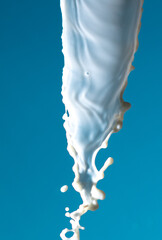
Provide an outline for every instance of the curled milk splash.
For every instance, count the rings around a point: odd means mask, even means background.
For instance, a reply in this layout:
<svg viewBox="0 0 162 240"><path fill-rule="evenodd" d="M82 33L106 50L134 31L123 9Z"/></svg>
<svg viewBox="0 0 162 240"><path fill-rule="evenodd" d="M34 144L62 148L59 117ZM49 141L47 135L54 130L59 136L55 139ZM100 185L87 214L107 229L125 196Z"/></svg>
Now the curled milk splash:
<svg viewBox="0 0 162 240"><path fill-rule="evenodd" d="M106 148L108 140L111 134L120 130L122 126L123 116L125 112L129 109L130 104L124 101L122 96L127 83L127 78L130 72L134 68L131 66L138 43L137 38L140 26L140 22L143 0L61 0L61 6L63 25L63 31L62 36L64 60L65 64L63 71L63 84L62 89L63 103L65 104L64 125L68 142L68 150L70 154L74 159L74 163L73 170L75 174L75 178L73 184L74 189L79 192L83 201L78 210L71 213L67 212L66 216L71 218L72 230L64 229L60 235L63 240L68 239L75 240L79 239L79 229L83 229L79 223L80 217L89 210L96 210L98 206L97 200L102 200L105 196L103 191L99 190L96 186L97 182L103 178L105 169L114 161L110 157L105 163L102 169L98 170L95 165L95 158L98 151L102 148ZM72 231L74 235L70 238L66 238L66 233Z"/></svg>

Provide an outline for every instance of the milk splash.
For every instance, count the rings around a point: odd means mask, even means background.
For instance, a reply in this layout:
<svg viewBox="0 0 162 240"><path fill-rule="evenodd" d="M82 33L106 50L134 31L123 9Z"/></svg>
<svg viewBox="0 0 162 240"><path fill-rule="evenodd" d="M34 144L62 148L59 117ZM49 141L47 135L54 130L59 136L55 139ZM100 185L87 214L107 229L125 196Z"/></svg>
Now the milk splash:
<svg viewBox="0 0 162 240"><path fill-rule="evenodd" d="M103 200L105 196L104 192L100 190L96 187L98 181L104 178L104 172L108 166L112 164L113 158L108 158L103 167L99 171L95 165L95 158L99 150L107 147L108 140L112 133L117 132L122 128L123 116L126 111L130 108L130 104L124 101L122 96L127 83L127 78L130 72L133 68L131 64L133 60L135 52L138 46L137 36L139 31L143 0L137 0L61 0L61 6L63 25L63 32L62 36L64 60L62 95L65 106L64 123L68 144L67 148L70 154L74 159L74 163L73 170L75 174L75 178L73 184L74 189L80 193L83 202L75 212L66 212L66 216L71 218L70 222L72 226L72 230L64 229L60 235L63 240L69 239L74 240L79 240L79 230L84 228L80 226L79 221L81 216L89 210L96 210L98 206L97 200ZM67 238L66 233L72 231L73 237Z"/></svg>

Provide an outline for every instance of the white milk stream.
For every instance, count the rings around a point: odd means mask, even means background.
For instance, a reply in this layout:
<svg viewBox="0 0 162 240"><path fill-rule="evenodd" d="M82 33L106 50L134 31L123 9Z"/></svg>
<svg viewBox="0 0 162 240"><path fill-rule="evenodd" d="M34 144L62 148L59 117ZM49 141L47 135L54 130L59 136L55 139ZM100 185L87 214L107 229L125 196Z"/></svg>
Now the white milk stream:
<svg viewBox="0 0 162 240"><path fill-rule="evenodd" d="M122 126L123 116L125 112L130 108L130 104L124 101L122 96L127 83L127 78L130 72L133 68L132 63L138 43L137 37L139 31L143 0L61 0L61 6L63 26L63 31L62 36L64 60L62 95L65 106L64 123L68 144L68 151L73 158L75 163L73 169L75 176L73 184L74 189L80 193L83 202L75 212L66 212L66 216L71 218L72 230L64 229L60 235L63 240L69 239L74 240L79 240L79 230L84 228L79 225L80 217L89 210L96 210L98 206L97 200L102 200L105 196L104 192L100 190L96 187L98 181L104 178L104 171L113 161L112 157L108 159L99 171L95 165L95 158L98 151L102 148L106 148L108 140L111 134L120 130ZM73 236L68 239L65 234L70 231L73 232ZM64 185L63 192L68 189Z"/></svg>

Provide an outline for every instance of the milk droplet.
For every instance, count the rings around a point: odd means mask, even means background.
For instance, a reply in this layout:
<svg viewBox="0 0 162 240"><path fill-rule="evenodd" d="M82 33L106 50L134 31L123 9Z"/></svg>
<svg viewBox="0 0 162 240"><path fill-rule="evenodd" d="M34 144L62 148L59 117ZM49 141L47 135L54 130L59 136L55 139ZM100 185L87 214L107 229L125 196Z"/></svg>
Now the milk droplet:
<svg viewBox="0 0 162 240"><path fill-rule="evenodd" d="M68 190L68 186L66 185L65 185L61 187L60 191L63 193L64 193Z"/></svg>

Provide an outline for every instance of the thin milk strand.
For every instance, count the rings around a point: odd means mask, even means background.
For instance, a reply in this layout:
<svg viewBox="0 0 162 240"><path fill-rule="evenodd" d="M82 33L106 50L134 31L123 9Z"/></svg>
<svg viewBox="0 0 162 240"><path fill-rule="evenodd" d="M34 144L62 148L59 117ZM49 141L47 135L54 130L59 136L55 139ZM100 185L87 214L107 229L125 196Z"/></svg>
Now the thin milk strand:
<svg viewBox="0 0 162 240"><path fill-rule="evenodd" d="M61 6L63 26L63 31L62 36L64 60L65 64L63 71L63 79L62 94L66 112L63 117L68 144L68 150L70 154L74 159L74 164L73 169L75 176L73 186L80 194L83 201L78 210L71 213L67 212L66 216L71 218L72 230L64 229L60 235L63 240L70 239L65 236L70 230L74 233L70 240L79 240L79 229L83 229L79 224L80 217L89 210L96 210L98 206L97 200L102 200L105 196L104 192L100 190L96 187L98 181L104 177L104 172L108 166L114 161L110 157L99 171L95 165L95 158L99 150L106 147L109 138L111 134L120 130L122 126L123 116L125 112L129 109L130 104L124 101L122 96L127 83L127 78L132 68L132 63L138 43L137 38L140 26L140 21L142 10L142 0L102 0L98 1L90 0L61 0Z"/></svg>

